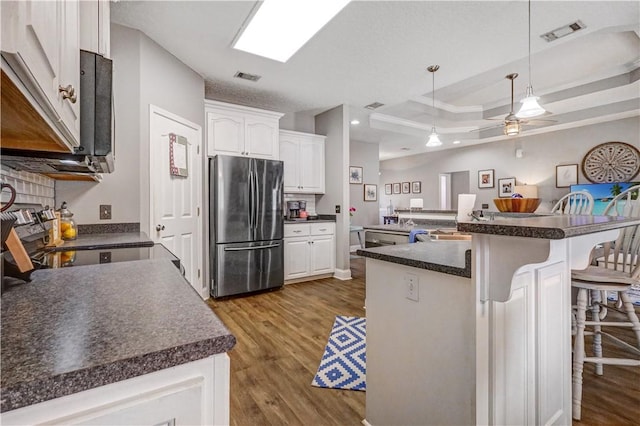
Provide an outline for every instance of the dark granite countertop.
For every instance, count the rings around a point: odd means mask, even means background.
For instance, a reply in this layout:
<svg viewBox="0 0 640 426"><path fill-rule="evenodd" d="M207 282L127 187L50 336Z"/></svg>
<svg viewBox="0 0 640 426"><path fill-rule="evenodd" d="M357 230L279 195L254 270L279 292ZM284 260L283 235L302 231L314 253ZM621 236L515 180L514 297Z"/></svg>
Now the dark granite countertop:
<svg viewBox="0 0 640 426"><path fill-rule="evenodd" d="M66 251L70 249L79 250L102 248L150 247L155 243L143 232L123 232L121 233L83 234L79 234L75 240L65 240L63 245L54 248L52 251Z"/></svg>
<svg viewBox="0 0 640 426"><path fill-rule="evenodd" d="M448 216L453 214L454 216L457 214L457 210L447 210L425 209L420 209L398 208L393 211L397 212L401 212L422 213L430 213L446 215Z"/></svg>
<svg viewBox="0 0 640 426"><path fill-rule="evenodd" d="M519 218L496 216L494 220L480 221L470 221L458 222L458 230L463 232L547 239L561 239L603 231L621 228L640 224L640 218L634 218L607 216L575 215L542 215Z"/></svg>
<svg viewBox="0 0 640 426"><path fill-rule="evenodd" d="M397 224L377 225L363 225L364 230L373 230L393 232L397 232L409 234L411 230L416 229L425 229L429 230L444 229L456 230L456 221L429 221L431 222L418 224L411 226L401 225Z"/></svg>
<svg viewBox="0 0 640 426"><path fill-rule="evenodd" d="M312 220L302 220L298 221L294 220L285 220L284 223L285 225L294 224L306 224L321 223L325 223L329 222L336 223L335 218L334 220L328 219L316 219Z"/></svg>
<svg viewBox="0 0 640 426"><path fill-rule="evenodd" d="M182 276L168 258L144 260L66 268L40 270L33 273L32 282L13 287L2 295L1 314L1 412L7 411L101 386L229 351L235 344L235 338Z"/></svg>
<svg viewBox="0 0 640 426"><path fill-rule="evenodd" d="M433 241L408 244L393 245L357 250L357 254L365 257L443 273L470 278L471 274L471 241Z"/></svg>

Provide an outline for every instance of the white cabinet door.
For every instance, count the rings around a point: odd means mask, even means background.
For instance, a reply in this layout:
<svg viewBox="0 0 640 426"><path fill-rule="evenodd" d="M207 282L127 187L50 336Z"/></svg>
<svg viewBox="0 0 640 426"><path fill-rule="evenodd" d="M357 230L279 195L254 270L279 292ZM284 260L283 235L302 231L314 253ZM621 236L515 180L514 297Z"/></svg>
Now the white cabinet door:
<svg viewBox="0 0 640 426"><path fill-rule="evenodd" d="M66 144L69 151L79 143L79 5L77 0L61 1L32 1L12 1L2 2L2 55L9 65L16 84L32 102L45 121ZM75 99L75 103L69 99L65 99L60 91L60 87L69 88L67 92L70 98Z"/></svg>
<svg viewBox="0 0 640 426"><path fill-rule="evenodd" d="M245 155L244 142L244 117L239 114L228 113L223 114L211 112L207 114L207 128L208 132L207 139L207 150L208 155L212 156L216 154L231 155L237 155L235 156Z"/></svg>
<svg viewBox="0 0 640 426"><path fill-rule="evenodd" d="M324 139L310 138L300 140L300 147L299 151L300 155L300 185L302 192L309 193L325 193L325 176Z"/></svg>
<svg viewBox="0 0 640 426"><path fill-rule="evenodd" d="M285 263L284 268L284 275L285 280L303 277L309 275L309 252L310 250L309 237L297 237L293 238L284 238L284 259Z"/></svg>
<svg viewBox="0 0 640 426"><path fill-rule="evenodd" d="M80 140L80 96L79 51L80 47L79 30L79 3L76 1L64 1L60 6L60 17L61 21L60 36L60 71L59 82L61 86L75 88L75 92L71 99L62 97L62 93L58 93L58 108L63 124L76 140Z"/></svg>
<svg viewBox="0 0 640 426"><path fill-rule="evenodd" d="M280 148L280 160L284 162L283 169L284 193L293 193L300 192L300 185L299 176L300 172L299 151L299 143L297 139L289 135L283 134L281 133L279 142Z"/></svg>
<svg viewBox="0 0 640 426"><path fill-rule="evenodd" d="M107 58L110 58L110 0L82 0L80 3L80 47L81 49L97 53Z"/></svg>
<svg viewBox="0 0 640 426"><path fill-rule="evenodd" d="M250 157L269 159L275 160L279 159L278 140L278 122L271 119L264 119L257 117L245 117L245 151Z"/></svg>
<svg viewBox="0 0 640 426"><path fill-rule="evenodd" d="M326 235L322 236L312 236L311 239L310 266L310 274L313 275L334 272L335 266L335 252L334 235Z"/></svg>

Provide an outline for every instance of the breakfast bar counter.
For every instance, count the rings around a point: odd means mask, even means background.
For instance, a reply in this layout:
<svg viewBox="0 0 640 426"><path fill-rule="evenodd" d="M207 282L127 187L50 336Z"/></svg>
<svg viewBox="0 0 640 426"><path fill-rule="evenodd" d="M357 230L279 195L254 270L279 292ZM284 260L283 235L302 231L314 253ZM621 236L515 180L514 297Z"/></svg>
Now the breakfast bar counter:
<svg viewBox="0 0 640 426"><path fill-rule="evenodd" d="M590 252L597 244L616 239L622 227L640 225L640 219L618 217L533 215L510 217L496 215L494 220L459 222L456 229L472 235L472 241L434 241L361 250L357 252L366 257L367 371L366 421L373 426L384 424L513 424L526 425L549 424L571 424L571 269L583 269L588 265ZM447 269L452 267L460 269L470 269L469 275L451 274ZM389 389L393 389L394 397L389 399Z"/></svg>

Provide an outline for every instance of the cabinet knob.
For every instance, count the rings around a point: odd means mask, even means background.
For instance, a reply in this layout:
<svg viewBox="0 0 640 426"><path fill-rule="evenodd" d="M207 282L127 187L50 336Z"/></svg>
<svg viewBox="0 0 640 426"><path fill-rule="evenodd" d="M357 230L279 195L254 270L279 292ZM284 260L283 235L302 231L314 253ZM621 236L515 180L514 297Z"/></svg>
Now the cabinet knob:
<svg viewBox="0 0 640 426"><path fill-rule="evenodd" d="M59 85L59 93L62 93L62 98L65 99L69 99L70 102L75 104L77 100L77 95L75 91L75 88L71 85L67 85L66 87L61 85Z"/></svg>
<svg viewBox="0 0 640 426"><path fill-rule="evenodd" d="M159 232L165 229L165 226L163 225L158 224L155 229Z"/></svg>

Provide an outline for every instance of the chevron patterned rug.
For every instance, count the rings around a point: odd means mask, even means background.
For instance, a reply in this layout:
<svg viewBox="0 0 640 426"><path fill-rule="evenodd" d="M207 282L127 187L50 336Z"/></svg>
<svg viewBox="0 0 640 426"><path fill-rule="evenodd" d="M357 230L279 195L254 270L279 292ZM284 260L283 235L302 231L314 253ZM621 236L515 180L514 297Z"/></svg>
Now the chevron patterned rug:
<svg viewBox="0 0 640 426"><path fill-rule="evenodd" d="M337 316L332 329L316 375L312 382L313 386L326 388L356 390L364 391L366 387L366 318Z"/></svg>

